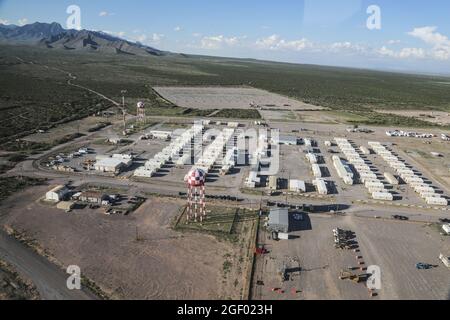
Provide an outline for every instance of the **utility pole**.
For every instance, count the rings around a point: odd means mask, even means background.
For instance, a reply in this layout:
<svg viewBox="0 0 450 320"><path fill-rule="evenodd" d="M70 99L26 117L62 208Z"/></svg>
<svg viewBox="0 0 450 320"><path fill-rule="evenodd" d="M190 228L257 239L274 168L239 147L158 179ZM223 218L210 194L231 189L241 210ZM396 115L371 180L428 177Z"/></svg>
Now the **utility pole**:
<svg viewBox="0 0 450 320"><path fill-rule="evenodd" d="M123 90L121 91L122 97L122 110L123 118L124 134L126 131L126 118L125 101L125 95L127 92L127 90Z"/></svg>

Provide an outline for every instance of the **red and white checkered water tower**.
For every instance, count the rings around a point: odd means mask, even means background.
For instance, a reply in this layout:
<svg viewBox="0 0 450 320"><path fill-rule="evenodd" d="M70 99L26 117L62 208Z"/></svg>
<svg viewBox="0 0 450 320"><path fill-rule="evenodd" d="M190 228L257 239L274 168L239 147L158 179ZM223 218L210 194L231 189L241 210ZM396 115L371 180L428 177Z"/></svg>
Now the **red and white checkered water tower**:
<svg viewBox="0 0 450 320"><path fill-rule="evenodd" d="M195 222L199 221L202 222L206 216L206 207L205 192L206 174L204 170L193 168L188 174L187 182L188 188L188 205L187 220L188 222L194 220Z"/></svg>

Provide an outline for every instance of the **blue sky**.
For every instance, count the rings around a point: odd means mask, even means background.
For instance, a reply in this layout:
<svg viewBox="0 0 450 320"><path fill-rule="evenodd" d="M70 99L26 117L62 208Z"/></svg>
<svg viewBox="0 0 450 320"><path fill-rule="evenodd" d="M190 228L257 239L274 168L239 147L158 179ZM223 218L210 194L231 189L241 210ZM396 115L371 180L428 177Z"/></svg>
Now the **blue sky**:
<svg viewBox="0 0 450 320"><path fill-rule="evenodd" d="M162 1L136 0L131 1L113 0L42 0L38 1L20 0L0 0L0 23L19 24L35 22L58 22L65 26L68 15L65 11L69 5L75 4L81 8L81 22L83 28L108 32L130 40L138 41L162 49L177 52L236 57L265 59L269 60L369 68L437 73L450 73L450 1L444 0L370 0L287 0L283 1L253 0L166 0ZM377 5L381 11L381 29L369 30L366 22L369 16L366 11L370 5Z"/></svg>

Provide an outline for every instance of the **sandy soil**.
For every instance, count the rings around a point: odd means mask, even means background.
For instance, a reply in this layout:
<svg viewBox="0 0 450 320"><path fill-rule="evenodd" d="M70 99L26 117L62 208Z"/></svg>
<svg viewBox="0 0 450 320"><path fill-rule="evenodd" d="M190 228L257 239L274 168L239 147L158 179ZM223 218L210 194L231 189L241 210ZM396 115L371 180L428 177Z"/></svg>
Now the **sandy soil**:
<svg viewBox="0 0 450 320"><path fill-rule="evenodd" d="M323 108L304 103L293 99L259 89L239 87L232 88L222 87L153 87L157 92L166 99L179 106L188 108L209 109L249 109L251 103L257 104L264 108L269 108L289 110L322 110Z"/></svg>
<svg viewBox="0 0 450 320"><path fill-rule="evenodd" d="M52 255L62 266L79 265L84 273L105 291L115 298L138 299L213 299L223 297L239 298L240 290L228 291L231 286L228 282L234 281L236 275L230 274L227 282L223 276L223 265L226 255L233 257L240 249L225 241L219 242L216 238L206 235L174 232L169 226L174 217L179 214L181 204L179 200L155 198L150 199L130 217L104 216L100 212L87 209L68 214L51 207L41 204L38 200L48 188L44 186L29 189L12 197L1 205L1 213L0 222L4 225L8 225L19 231L25 231L28 236L34 239ZM138 240L136 240L136 227L138 232Z"/></svg>
<svg viewBox="0 0 450 320"><path fill-rule="evenodd" d="M256 280L264 281L264 286L255 286L254 298L258 299L295 300L328 299L351 299L362 300L369 299L368 291L363 282L359 284L338 279L341 270L357 266L356 253L349 250L339 250L334 248L333 243L332 229L338 227L354 231L361 250L358 255L362 256L366 266L375 265L381 267L381 288L376 299L390 300L395 299L434 299L445 300L449 298L450 290L450 283L444 280L448 278L448 269L439 262L438 257L441 252L448 252L450 245L434 226L418 223L407 223L349 216L345 217L329 217L310 214L311 228L292 233L300 238L287 241L273 242L266 237L262 240L270 251L259 263L260 268L256 275ZM293 258L299 259L302 270L299 274L294 272L292 280L282 285L278 271L283 262L287 262L287 267L296 267L288 262ZM417 270L414 265L419 262L435 264L439 267L429 270ZM272 292L270 288L281 288L285 290L284 294ZM296 294L292 294L292 289L301 291ZM265 272L261 274L261 266Z"/></svg>

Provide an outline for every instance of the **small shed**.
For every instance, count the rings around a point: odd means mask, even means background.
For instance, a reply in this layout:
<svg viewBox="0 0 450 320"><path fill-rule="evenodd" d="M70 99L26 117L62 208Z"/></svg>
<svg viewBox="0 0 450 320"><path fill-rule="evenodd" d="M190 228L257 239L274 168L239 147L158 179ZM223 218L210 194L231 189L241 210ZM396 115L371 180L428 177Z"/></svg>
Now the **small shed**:
<svg viewBox="0 0 450 320"><path fill-rule="evenodd" d="M285 208L278 208L270 210L268 225L268 227L267 225L269 231L276 232L288 233L289 231L289 210Z"/></svg>
<svg viewBox="0 0 450 320"><path fill-rule="evenodd" d="M47 192L45 197L46 201L57 202L64 200L64 199L69 192L70 192L68 188L62 185L60 185Z"/></svg>

